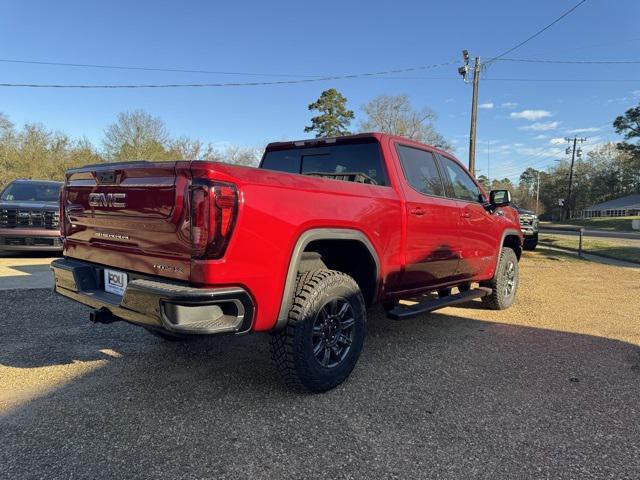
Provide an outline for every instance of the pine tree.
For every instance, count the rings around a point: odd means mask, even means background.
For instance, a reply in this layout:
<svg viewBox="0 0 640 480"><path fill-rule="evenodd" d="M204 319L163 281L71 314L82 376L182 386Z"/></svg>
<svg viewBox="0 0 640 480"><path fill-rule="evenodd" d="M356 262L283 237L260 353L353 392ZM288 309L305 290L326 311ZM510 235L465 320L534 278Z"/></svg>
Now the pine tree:
<svg viewBox="0 0 640 480"><path fill-rule="evenodd" d="M316 110L321 114L311 118L311 126L305 127L304 132L316 132L316 138L325 137L336 137L350 134L348 128L352 119L354 118L354 112L346 108L347 99L335 89L331 88L322 92L319 98L308 106L309 111Z"/></svg>

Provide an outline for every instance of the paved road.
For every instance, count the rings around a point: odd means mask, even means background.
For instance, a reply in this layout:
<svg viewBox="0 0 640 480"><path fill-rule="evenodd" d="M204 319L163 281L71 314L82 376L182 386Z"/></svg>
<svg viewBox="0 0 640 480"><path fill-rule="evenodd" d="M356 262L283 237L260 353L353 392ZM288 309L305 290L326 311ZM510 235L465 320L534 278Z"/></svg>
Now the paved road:
<svg viewBox="0 0 640 480"><path fill-rule="evenodd" d="M621 239L630 240L640 242L640 233L607 231L590 229L584 229L584 236L595 237L612 240ZM563 235L578 236L578 232L562 230L557 230L554 228L550 228L542 226L540 228L541 232Z"/></svg>
<svg viewBox="0 0 640 480"><path fill-rule="evenodd" d="M215 338L188 343L166 343L129 324L90 325L86 309L44 290L0 291L0 479L60 478L217 478L455 479L466 478L637 478L640 470L640 325L629 310L609 309L613 304L602 283L617 277L621 302L626 306L638 295L636 271L537 254L538 264L527 254L519 303L507 312L487 312L474 307L449 309L407 322L391 322L376 311L371 315L364 353L350 380L338 388L321 396L292 392L282 384L269 360L265 335ZM568 261L576 278L602 278L588 291L582 283L559 292ZM553 315L548 295L555 293L575 301Z"/></svg>

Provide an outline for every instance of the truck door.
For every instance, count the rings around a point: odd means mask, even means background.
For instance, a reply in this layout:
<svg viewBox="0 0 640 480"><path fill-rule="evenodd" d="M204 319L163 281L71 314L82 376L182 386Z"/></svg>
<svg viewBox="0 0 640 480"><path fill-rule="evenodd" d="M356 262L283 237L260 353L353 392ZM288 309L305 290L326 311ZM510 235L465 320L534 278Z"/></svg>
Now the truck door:
<svg viewBox="0 0 640 480"><path fill-rule="evenodd" d="M479 187L466 170L455 161L438 154L439 161L449 196L456 199L460 210L460 219L459 238L461 242L461 254L457 272L458 276L465 279L470 279L489 271L495 262L495 257L501 237L503 219L498 211L493 214L484 208L485 199Z"/></svg>
<svg viewBox="0 0 640 480"><path fill-rule="evenodd" d="M409 290L437 286L454 279L459 257L459 246L457 242L457 232L460 219L459 207L456 200L447 198L444 186L434 154L429 151L402 144L396 144L396 150L404 179L402 187L406 202L405 268L400 283L400 290Z"/></svg>

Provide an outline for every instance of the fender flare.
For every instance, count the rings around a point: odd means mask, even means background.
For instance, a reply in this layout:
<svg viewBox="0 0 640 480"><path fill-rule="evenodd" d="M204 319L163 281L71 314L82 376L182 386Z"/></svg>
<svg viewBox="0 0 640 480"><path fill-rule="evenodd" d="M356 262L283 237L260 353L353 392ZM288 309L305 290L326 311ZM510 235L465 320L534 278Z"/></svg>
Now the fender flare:
<svg viewBox="0 0 640 480"><path fill-rule="evenodd" d="M522 231L510 228L508 228L503 231L496 256L496 260L494 268L494 277L497 271L500 259L502 249L504 245L504 242L507 236L517 236L520 240L521 245L522 243Z"/></svg>
<svg viewBox="0 0 640 480"><path fill-rule="evenodd" d="M318 240L354 240L360 242L366 247L374 261L376 270L376 285L374 293L374 298L376 298L380 275L380 261L377 253L373 245L365 234L358 230L347 228L315 228L305 231L300 235L293 248L289 264L281 301L281 305L274 330L280 329L285 326L288 318L288 313L292 305L297 275L303 252L309 243Z"/></svg>

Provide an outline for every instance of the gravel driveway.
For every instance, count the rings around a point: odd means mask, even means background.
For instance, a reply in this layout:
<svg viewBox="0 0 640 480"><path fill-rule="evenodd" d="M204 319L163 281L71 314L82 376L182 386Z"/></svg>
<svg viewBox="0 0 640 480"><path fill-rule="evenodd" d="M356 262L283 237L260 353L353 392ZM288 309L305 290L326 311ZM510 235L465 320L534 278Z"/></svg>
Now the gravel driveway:
<svg viewBox="0 0 640 480"><path fill-rule="evenodd" d="M550 253L527 254L521 263L521 283L517 305L505 312L485 312L474 303L403 322L386 320L378 309L371 313L364 354L349 381L322 396L291 392L281 382L269 360L266 335L221 337L182 344L168 344L129 324L90 325L86 308L55 296L48 290L0 291L0 479L59 478L297 478L442 478L639 478L640 467L640 270L600 265Z"/></svg>

